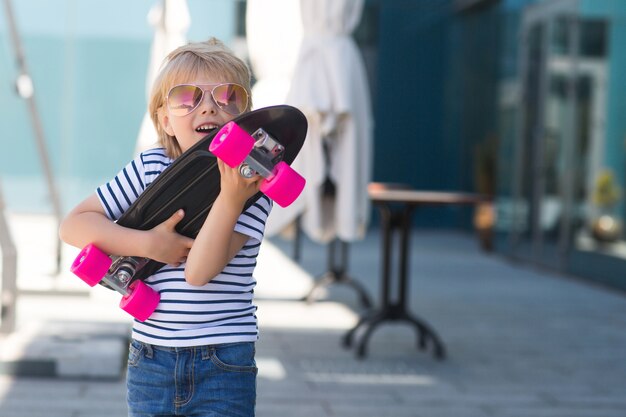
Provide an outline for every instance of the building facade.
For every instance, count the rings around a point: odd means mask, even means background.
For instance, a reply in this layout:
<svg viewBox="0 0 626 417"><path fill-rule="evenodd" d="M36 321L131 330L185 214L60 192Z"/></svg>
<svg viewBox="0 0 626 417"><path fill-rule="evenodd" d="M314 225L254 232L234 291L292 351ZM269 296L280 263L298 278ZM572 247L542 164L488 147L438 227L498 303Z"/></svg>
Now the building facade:
<svg viewBox="0 0 626 417"><path fill-rule="evenodd" d="M372 0L366 3L370 22L376 22L376 42L368 44L373 68L376 125L375 180L405 182L422 189L457 189L491 194L494 199L493 244L496 251L506 256L626 290L626 244L624 226L626 219L626 30L626 2L609 0L438 0L414 2ZM458 208L422 214L416 222L419 226L470 226L469 214ZM388 163L403 154L400 164Z"/></svg>
<svg viewBox="0 0 626 417"><path fill-rule="evenodd" d="M371 85L374 118L374 180L405 183L419 189L475 191L494 196L493 245L496 251L512 258L626 289L626 232L626 47L626 1L610 0L365 0L364 15L354 36L362 51ZM145 107L145 79L153 30L145 18L154 1L99 3L94 1L54 3L28 0L14 2L53 164L67 210L131 158ZM0 90L2 142L5 151L0 158L0 173L9 208L46 211L47 197L26 108L10 82L17 76L14 53L4 18L0 20ZM188 1L193 21L188 36L193 41L216 35L232 45L245 36L245 2L228 0ZM421 211L415 220L416 226L473 228L471 209L447 207ZM207 25L202 16L214 15L217 10L222 18Z"/></svg>
<svg viewBox="0 0 626 417"><path fill-rule="evenodd" d="M626 176L626 74L623 69L626 62L626 3L600 0L556 0L536 2L520 8L517 42L517 70L513 76L501 78L499 82L498 107L501 139L498 156L497 221L498 250L513 257L626 289L626 276L622 272L626 264L626 245L623 227L625 217L624 188Z"/></svg>
<svg viewBox="0 0 626 417"><path fill-rule="evenodd" d="M626 183L626 80L624 69L626 62L626 3L607 0L504 0L500 1L457 1L456 19L462 23L461 39L474 39L477 35L471 25L487 27L501 42L494 47L488 43L474 44L460 61L460 85L470 85L487 95L483 98L494 105L473 110L466 106L457 119L473 121L465 127L483 123L489 130L463 129L464 134L470 134L483 152L475 154L472 163L478 172L487 170L491 183L486 187L476 184L476 189L493 191L496 213L494 228L496 251L513 258L626 290L626 259L624 187ZM488 68L495 77L475 75L486 71L480 62L492 62ZM469 104L474 98L465 94L463 100Z"/></svg>

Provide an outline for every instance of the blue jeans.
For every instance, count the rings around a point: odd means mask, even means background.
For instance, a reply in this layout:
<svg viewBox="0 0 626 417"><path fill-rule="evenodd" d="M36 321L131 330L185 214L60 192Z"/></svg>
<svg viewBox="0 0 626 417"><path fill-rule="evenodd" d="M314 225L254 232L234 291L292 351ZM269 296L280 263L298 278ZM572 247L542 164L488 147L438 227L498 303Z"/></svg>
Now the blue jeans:
<svg viewBox="0 0 626 417"><path fill-rule="evenodd" d="M250 417L255 415L256 385L257 368L254 357L255 353L255 346L253 342L179 348L164 347L145 344L132 339L129 350L127 381L127 398L130 417L169 416L219 417L227 416Z"/></svg>

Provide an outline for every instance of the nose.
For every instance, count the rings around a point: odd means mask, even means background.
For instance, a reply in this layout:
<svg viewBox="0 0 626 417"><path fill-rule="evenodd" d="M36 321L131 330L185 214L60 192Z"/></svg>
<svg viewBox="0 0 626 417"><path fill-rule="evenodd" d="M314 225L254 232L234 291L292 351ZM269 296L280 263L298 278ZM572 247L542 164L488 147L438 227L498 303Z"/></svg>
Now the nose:
<svg viewBox="0 0 626 417"><path fill-rule="evenodd" d="M203 99L199 106L200 108L201 113L204 113L217 114L218 109L216 104L211 94L211 90L205 90Z"/></svg>

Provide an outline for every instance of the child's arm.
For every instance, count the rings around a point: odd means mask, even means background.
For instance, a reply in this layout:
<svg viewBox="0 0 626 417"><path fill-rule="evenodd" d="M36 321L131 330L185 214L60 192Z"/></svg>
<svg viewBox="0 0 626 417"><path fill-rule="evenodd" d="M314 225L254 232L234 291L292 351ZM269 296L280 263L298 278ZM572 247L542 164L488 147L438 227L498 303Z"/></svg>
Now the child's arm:
<svg viewBox="0 0 626 417"><path fill-rule="evenodd" d="M186 281L192 285L202 286L219 274L241 249L250 237L234 231L236 223L243 210L246 201L258 192L261 178L246 179L240 176L237 170L224 165L222 161L218 160L221 177L221 191L214 203L210 212L195 240L188 257L185 272Z"/></svg>
<svg viewBox="0 0 626 417"><path fill-rule="evenodd" d="M164 222L147 232L123 227L108 219L95 193L79 204L65 217L60 226L59 235L63 241L73 246L80 248L92 243L105 252L111 254L145 257L169 264L179 264L185 259L194 240L177 233L174 228L184 215L181 210Z"/></svg>

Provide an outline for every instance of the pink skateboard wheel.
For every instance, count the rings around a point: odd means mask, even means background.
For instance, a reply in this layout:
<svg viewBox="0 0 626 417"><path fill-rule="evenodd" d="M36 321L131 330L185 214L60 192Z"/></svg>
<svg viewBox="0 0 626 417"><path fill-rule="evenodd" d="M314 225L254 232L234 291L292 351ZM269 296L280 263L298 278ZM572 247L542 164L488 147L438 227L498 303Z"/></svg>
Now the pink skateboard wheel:
<svg viewBox="0 0 626 417"><path fill-rule="evenodd" d="M209 147L209 151L218 157L231 167L237 167L243 162L253 148L255 141L249 134L232 121L225 124L215 136Z"/></svg>
<svg viewBox="0 0 626 417"><path fill-rule="evenodd" d="M132 283L128 288L129 292L126 296L123 297L119 304L121 309L127 312L138 320L143 322L150 317L157 307L160 301L160 295L150 287L142 281L139 280Z"/></svg>
<svg viewBox="0 0 626 417"><path fill-rule="evenodd" d="M260 187L260 191L264 193L282 207L287 207L296 200L303 190L306 182L304 178L286 163L282 161L274 168L274 177L263 180Z"/></svg>
<svg viewBox="0 0 626 417"><path fill-rule="evenodd" d="M110 267L112 262L111 258L93 244L89 244L83 248L74 261L69 270L76 275L89 285L92 287L99 283L105 275Z"/></svg>

